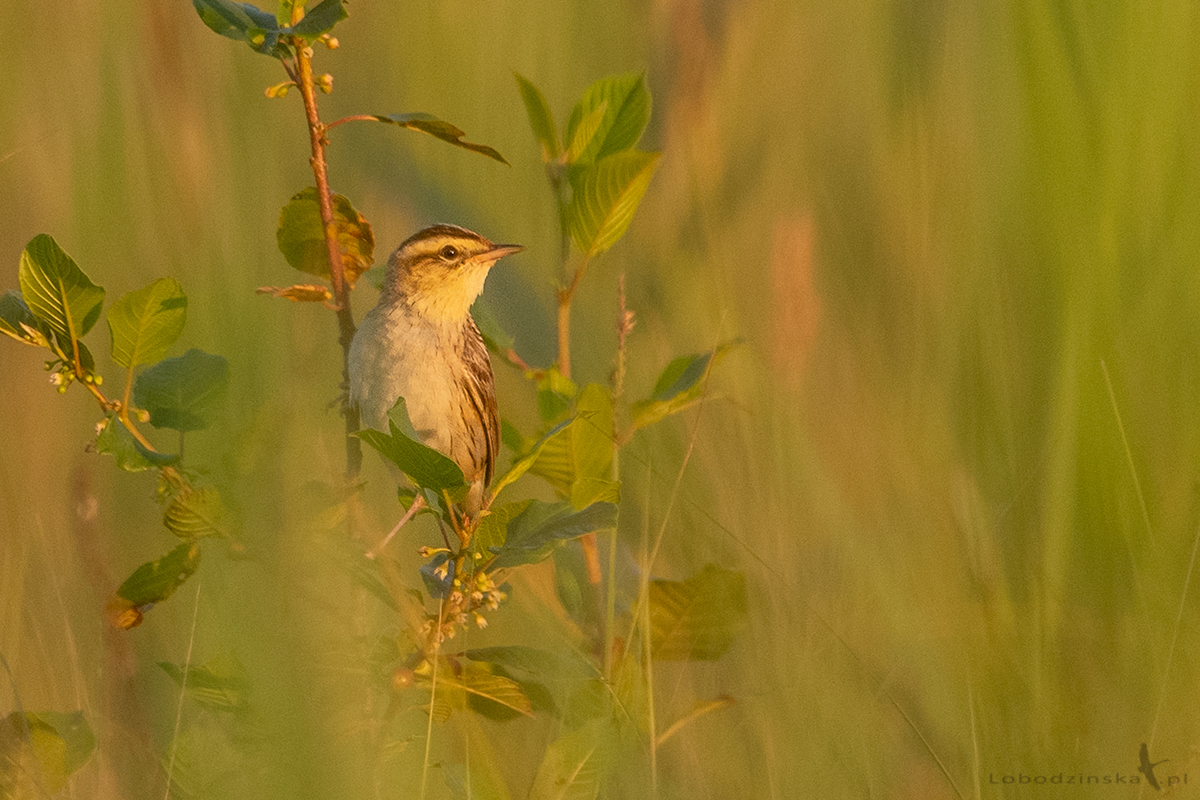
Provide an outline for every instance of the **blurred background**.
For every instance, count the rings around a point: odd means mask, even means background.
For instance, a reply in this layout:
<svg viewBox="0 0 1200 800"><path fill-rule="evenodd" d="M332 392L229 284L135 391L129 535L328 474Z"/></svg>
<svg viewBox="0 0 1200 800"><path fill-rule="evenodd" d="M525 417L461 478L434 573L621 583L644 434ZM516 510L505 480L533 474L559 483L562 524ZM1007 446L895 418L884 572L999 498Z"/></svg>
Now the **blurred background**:
<svg viewBox="0 0 1200 800"><path fill-rule="evenodd" d="M1037 796L1075 795L1049 777L1134 775L1142 742L1166 776L1200 778L1200 577L1192 573L1200 531L1200 9L1193 2L680 0L604 3L442 0L401 4L356 0L336 32L342 49L317 52L316 69L336 78L321 114L432 112L505 154L510 168L411 131L351 124L331 132L331 181L375 226L378 260L423 224L448 220L529 249L494 270L484 296L529 363L551 362L557 221L512 71L541 86L560 125L587 84L610 73L645 70L655 106L643 147L665 155L628 236L592 266L575 312L575 378L606 382L614 357L617 277L624 272L638 325L629 342L629 396L644 397L671 357L745 338L718 366L706 404L639 435L621 456L626 500L620 537L631 548L670 515L654 575L681 580L711 561L747 574L750 623L730 653L716 663L656 665L656 715L667 722L721 693L737 702L694 721L658 750L660 797L1027 797L1020 776L1046 779ZM312 180L300 98L266 100L262 89L285 78L277 63L204 28L187 0L10 2L1 3L0 288L16 288L19 252L36 233L49 232L114 299L163 275L176 276L190 297L188 326L173 355L195 346L230 359L230 405L219 428L188 437L188 454L221 487L262 559L228 559L215 547L196 577L128 633L109 628L103 604L121 579L174 544L152 499L153 481L84 451L99 413L82 390L59 397L46 382L41 351L0 340L0 644L12 675L0 688L0 709L85 711L99 748L63 793L73 797L161 797L172 748L195 796L417 797L425 723L396 745L394 776L366 793L354 740L366 675L355 591L328 532L312 528L320 485L337 485L344 467L337 399L340 361L331 313L254 295L255 287L295 281L273 240L280 206ZM232 653L250 674L262 735L245 744L193 723L208 712L185 703L177 739L178 688L155 662L199 661ZM547 566L525 580L476 645L562 638ZM553 735L544 723L525 720L482 728L519 798ZM366 525L383 533L396 518L385 473L367 453ZM497 365L501 412L531 433L531 390L514 370ZM434 727L434 758L450 761L471 738L462 721ZM117 381L102 324L88 337L102 373ZM631 764L624 796L651 796L643 764ZM667 501L695 424L696 442L675 506ZM358 317L376 301L365 281L352 298ZM435 775L426 796L449 796Z"/></svg>

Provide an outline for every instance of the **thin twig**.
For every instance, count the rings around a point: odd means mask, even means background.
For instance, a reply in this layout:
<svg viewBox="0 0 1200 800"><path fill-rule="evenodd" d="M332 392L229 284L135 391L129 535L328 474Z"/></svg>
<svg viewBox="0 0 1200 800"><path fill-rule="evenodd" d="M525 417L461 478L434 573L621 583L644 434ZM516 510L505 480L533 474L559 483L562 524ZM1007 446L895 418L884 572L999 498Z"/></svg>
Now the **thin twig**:
<svg viewBox="0 0 1200 800"><path fill-rule="evenodd" d="M424 496L418 494L403 517L387 535L373 548L366 553L366 557L373 560L379 555L403 526L413 518L418 511L425 507L426 503Z"/></svg>
<svg viewBox="0 0 1200 800"><path fill-rule="evenodd" d="M302 95L310 137L311 157L310 162L316 183L317 194L330 268L330 280L333 291L339 335L338 340L343 352L342 385L349 385L349 359L351 343L356 329L350 304L349 287L346 282L332 206L332 193L329 185L325 153L327 128L320 120L316 102L311 61L312 50L301 38L292 41L296 51L295 74L288 68L289 76L296 81ZM360 441L352 435L359 429L359 410L349 403L345 409L346 451L346 478L352 483L361 470L362 453Z"/></svg>
<svg viewBox="0 0 1200 800"><path fill-rule="evenodd" d="M357 114L344 117L325 125L325 130L327 131L346 123L356 121L381 121L375 115L363 114Z"/></svg>

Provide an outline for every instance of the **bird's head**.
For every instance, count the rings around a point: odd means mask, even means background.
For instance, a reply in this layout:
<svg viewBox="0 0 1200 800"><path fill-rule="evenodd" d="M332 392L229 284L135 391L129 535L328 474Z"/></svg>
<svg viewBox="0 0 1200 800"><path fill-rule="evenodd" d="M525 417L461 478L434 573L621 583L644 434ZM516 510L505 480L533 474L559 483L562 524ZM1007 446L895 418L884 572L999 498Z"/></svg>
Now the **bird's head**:
<svg viewBox="0 0 1200 800"><path fill-rule="evenodd" d="M406 304L416 312L432 321L459 323L466 319L472 304L482 291L485 279L492 265L500 258L523 250L522 245L494 244L476 233L454 225L440 224L422 230L404 241L390 257L384 287L384 294Z"/></svg>

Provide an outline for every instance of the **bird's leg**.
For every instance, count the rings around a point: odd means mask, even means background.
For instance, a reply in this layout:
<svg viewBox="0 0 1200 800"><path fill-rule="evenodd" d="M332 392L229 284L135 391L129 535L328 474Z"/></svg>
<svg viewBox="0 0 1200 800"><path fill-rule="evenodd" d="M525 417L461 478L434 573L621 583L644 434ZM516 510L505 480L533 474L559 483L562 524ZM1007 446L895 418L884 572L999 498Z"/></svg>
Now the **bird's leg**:
<svg viewBox="0 0 1200 800"><path fill-rule="evenodd" d="M424 496L418 494L405 514L395 526L384 538L379 544L366 553L366 556L371 559L375 559L382 551L405 524L420 510L425 507L425 500Z"/></svg>

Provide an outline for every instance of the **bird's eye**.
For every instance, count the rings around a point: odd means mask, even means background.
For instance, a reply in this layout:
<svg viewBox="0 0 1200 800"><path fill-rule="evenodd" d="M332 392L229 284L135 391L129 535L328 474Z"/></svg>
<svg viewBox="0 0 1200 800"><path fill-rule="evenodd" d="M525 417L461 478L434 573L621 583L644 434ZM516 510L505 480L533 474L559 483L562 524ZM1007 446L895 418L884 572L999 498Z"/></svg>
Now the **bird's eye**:
<svg viewBox="0 0 1200 800"><path fill-rule="evenodd" d="M445 245L440 251L440 256L445 259L450 260L456 258L459 254L458 249L452 245Z"/></svg>

